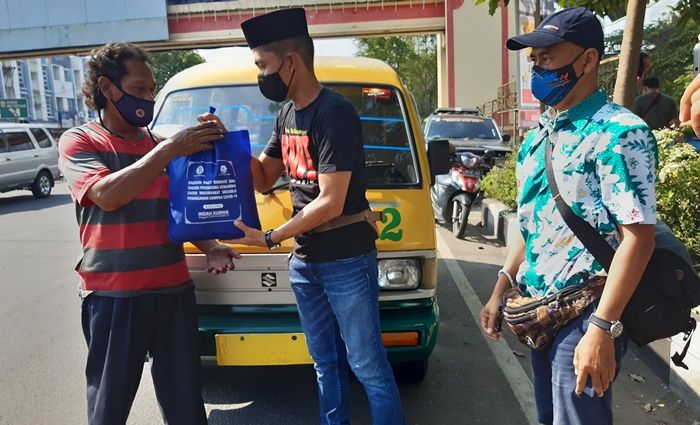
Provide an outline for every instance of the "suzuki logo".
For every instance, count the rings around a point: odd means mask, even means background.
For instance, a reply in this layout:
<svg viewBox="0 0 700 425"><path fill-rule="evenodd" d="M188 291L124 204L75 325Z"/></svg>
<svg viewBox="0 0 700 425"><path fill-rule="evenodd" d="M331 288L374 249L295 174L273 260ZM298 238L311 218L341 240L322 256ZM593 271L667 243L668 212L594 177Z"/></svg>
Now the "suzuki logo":
<svg viewBox="0 0 700 425"><path fill-rule="evenodd" d="M277 280L276 273L262 273L261 278L262 287L267 288L276 287L277 285Z"/></svg>

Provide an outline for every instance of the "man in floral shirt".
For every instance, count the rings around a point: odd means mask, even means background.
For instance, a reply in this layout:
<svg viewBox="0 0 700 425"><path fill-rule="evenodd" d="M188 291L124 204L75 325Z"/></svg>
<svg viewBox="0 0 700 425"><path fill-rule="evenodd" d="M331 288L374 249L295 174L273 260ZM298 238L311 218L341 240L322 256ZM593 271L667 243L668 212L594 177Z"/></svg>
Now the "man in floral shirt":
<svg viewBox="0 0 700 425"><path fill-rule="evenodd" d="M539 127L531 132L520 148L517 160L518 198L518 217L522 237L513 242L491 298L480 314L482 327L489 338L498 339L495 323L502 297L512 278L530 296L550 295L566 287L584 284L599 276L607 276L603 295L581 315L562 328L549 346L532 352L533 381L539 421L546 424L612 424L611 386L627 344L626 337L618 335L620 317L639 281L654 248L654 225L656 221L655 187L657 159L656 140L644 121L619 105L609 102L606 93L598 89L598 69L603 50L603 33L599 20L585 7L561 10L543 21L534 32L509 39L507 45L512 51L530 47L533 66L532 90L535 96L550 107L540 118ZM552 167L561 196L575 214L597 229L616 250L610 273L606 272L565 223L555 204L545 171L545 152L548 143L552 148Z"/></svg>

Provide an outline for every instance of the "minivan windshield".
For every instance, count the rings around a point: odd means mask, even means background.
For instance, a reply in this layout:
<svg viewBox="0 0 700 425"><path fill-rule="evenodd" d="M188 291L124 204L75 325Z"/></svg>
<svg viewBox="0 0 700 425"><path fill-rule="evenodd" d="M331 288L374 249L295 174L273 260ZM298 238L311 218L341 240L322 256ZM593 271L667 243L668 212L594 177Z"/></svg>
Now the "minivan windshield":
<svg viewBox="0 0 700 425"><path fill-rule="evenodd" d="M408 122L405 103L399 90L391 87L344 84L326 84L325 86L345 96L352 104L360 117L363 132L366 169L369 187L375 188L416 185L420 182L420 173ZM264 149L272 133L276 114L283 104L272 102L263 97L256 85L194 88L171 92L165 98L151 129L157 134L167 138L183 128L195 125L197 115L207 112L210 106L214 106L228 131L248 129L253 155L258 156Z"/></svg>
<svg viewBox="0 0 700 425"><path fill-rule="evenodd" d="M451 116L444 117L442 116L437 116L430 119L428 126L426 137L428 139L440 138L457 139L493 139L497 140L501 138L492 119L479 117Z"/></svg>

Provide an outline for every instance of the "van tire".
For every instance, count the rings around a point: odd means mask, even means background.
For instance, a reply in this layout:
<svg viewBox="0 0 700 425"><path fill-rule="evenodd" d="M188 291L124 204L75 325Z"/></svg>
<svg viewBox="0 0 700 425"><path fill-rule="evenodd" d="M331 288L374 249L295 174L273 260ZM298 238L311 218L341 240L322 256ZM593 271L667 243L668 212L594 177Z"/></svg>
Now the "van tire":
<svg viewBox="0 0 700 425"><path fill-rule="evenodd" d="M46 170L39 172L31 186L31 190L33 194L36 198L45 198L50 196L54 182L51 176Z"/></svg>
<svg viewBox="0 0 700 425"><path fill-rule="evenodd" d="M404 382L418 383L423 381L427 373L428 367L428 358L423 360L402 362L398 363L395 371L397 379Z"/></svg>

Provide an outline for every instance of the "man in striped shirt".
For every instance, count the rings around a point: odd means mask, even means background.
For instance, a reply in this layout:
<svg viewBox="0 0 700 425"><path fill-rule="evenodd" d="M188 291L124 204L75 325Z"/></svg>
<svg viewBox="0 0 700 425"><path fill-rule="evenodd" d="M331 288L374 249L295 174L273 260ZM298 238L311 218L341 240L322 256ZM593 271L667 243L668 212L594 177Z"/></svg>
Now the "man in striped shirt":
<svg viewBox="0 0 700 425"><path fill-rule="evenodd" d="M76 267L81 284L83 330L88 347L86 372L87 386L88 422L92 424L125 424L139 384L145 357L149 356L156 393L166 424L206 424L207 420L202 401L195 298L182 247L169 242L167 234L169 184L164 169L172 158L212 148L211 144L223 138L222 131L206 122L184 130L167 140L159 141L146 128L153 116L155 82L147 54L137 46L129 44L109 44L93 52L88 64L89 75L83 88L87 105L97 111L99 120L67 131L60 139L60 167L68 182L75 206L83 254ZM214 241L193 242L207 255L210 273L222 273L233 269L232 258L239 257L235 251Z"/></svg>

